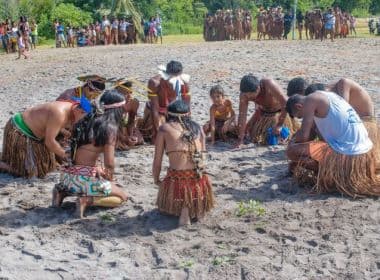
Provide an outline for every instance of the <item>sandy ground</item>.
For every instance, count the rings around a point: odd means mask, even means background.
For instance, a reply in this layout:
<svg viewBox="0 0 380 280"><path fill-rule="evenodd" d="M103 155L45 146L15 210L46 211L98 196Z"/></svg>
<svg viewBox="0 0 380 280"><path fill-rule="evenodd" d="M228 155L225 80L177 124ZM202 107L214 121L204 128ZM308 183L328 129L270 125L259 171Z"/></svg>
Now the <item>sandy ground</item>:
<svg viewBox="0 0 380 280"><path fill-rule="evenodd" d="M287 165L283 147L267 148L250 145L241 150L232 150L230 145L220 143L209 149L208 171L212 174L217 205L202 223L177 229L177 219L160 215L155 208L157 189L152 183L151 169L153 146L146 146L118 154L117 180L122 184L132 199L119 208L111 210L93 209L87 210L87 219L79 220L72 217L75 207L72 199L68 199L61 210L50 208L51 191L59 175L53 173L43 180L23 180L0 174L0 279L380 279L380 203L378 199L364 199L354 200L338 195L316 195L296 185L287 175ZM330 82L346 76L359 82L376 98L380 88L380 39L351 39L334 42L304 42L267 41L202 43L165 46L148 46L144 45L97 48L36 50L31 60L14 61L16 55L0 55L0 88L0 122L2 129L10 115L29 106L54 99L67 88L77 85L76 76L91 73L99 73L111 77L133 76L143 82L156 73L156 65L175 59L182 61L186 72L192 76L193 117L201 123L207 121L209 104L208 89L218 82L225 88L237 108L239 80L243 75L251 72L260 77L274 77L285 89L288 81L295 76L304 75L312 81ZM241 217L236 216L237 203L251 199L262 201L266 213L260 217L252 213Z"/></svg>

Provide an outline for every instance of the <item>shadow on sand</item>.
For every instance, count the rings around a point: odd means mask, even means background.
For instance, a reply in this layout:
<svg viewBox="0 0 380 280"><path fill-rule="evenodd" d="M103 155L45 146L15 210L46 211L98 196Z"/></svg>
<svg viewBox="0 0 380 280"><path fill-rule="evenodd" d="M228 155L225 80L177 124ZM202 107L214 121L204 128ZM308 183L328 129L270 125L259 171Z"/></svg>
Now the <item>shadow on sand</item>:
<svg viewBox="0 0 380 280"><path fill-rule="evenodd" d="M75 203L71 202L65 202L61 208L44 207L37 207L26 211L18 210L12 210L0 216L0 227L15 229L30 226L35 226L41 228L55 227L54 225L64 224L68 225L71 230L75 230L89 236L94 238L115 237L124 237L133 235L146 236L153 235L152 231L159 232L167 232L176 229L178 225L178 218L160 214L156 209L144 212L142 210L137 216L127 216L131 207L122 207L113 209L109 209L98 207L89 207L86 211L87 217L81 220L75 218Z"/></svg>
<svg viewBox="0 0 380 280"><path fill-rule="evenodd" d="M246 156L232 157L231 161L235 162L239 170L238 172L239 176L243 182L241 184L238 188L234 187L230 187L218 188L215 192L216 195L224 194L228 194L231 196L230 200L243 201L254 199L265 202L276 201L281 201L290 202L310 200L325 200L331 197L342 197L342 194L319 194L313 193L311 189L300 186L293 179L288 172L288 166L287 162L283 160L285 156L283 151L274 152L269 150L261 153L259 158L274 162L268 167L262 168L261 164L257 164L257 155L253 156ZM269 179L259 184L261 185L254 185L252 182L244 183L244 179L252 177L253 176L264 176ZM251 162L252 164L247 165L246 162ZM351 199L347 197L346 199Z"/></svg>

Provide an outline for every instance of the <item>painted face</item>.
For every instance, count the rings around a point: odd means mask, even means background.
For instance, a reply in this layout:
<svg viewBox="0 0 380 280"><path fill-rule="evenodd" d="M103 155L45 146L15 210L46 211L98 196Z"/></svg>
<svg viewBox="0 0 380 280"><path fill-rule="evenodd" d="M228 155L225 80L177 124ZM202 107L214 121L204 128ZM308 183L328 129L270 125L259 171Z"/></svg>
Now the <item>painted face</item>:
<svg viewBox="0 0 380 280"><path fill-rule="evenodd" d="M222 105L224 100L224 96L220 93L213 93L211 96L211 97L213 104L220 105Z"/></svg>

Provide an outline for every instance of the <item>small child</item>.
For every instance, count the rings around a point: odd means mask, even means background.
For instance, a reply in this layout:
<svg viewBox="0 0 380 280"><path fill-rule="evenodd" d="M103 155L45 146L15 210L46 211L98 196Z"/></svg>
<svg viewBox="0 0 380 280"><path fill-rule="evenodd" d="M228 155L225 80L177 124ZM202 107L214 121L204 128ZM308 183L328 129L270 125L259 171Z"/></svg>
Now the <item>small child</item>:
<svg viewBox="0 0 380 280"><path fill-rule="evenodd" d="M144 140L142 134L136 126L136 119L138 111L139 105L139 101L131 95L133 94L132 87L132 82L128 81L123 82L118 82L115 87L118 92L124 96L126 103L124 106L124 111L125 113L122 125L118 132L118 137L116 147L119 150L127 150L132 147L144 144Z"/></svg>
<svg viewBox="0 0 380 280"><path fill-rule="evenodd" d="M17 37L18 49L18 53L19 55L17 59L20 59L21 57L22 54L26 60L28 57L28 53L27 53L24 41L24 39L20 31L17 31Z"/></svg>
<svg viewBox="0 0 380 280"><path fill-rule="evenodd" d="M216 139L221 139L226 142L228 133L230 137L231 136L236 135L236 128L235 113L232 107L232 103L229 99L225 98L225 94L223 88L218 85L211 87L210 96L212 100L213 104L210 108L210 121L205 124L203 128L206 135L211 134L211 144L214 144Z"/></svg>

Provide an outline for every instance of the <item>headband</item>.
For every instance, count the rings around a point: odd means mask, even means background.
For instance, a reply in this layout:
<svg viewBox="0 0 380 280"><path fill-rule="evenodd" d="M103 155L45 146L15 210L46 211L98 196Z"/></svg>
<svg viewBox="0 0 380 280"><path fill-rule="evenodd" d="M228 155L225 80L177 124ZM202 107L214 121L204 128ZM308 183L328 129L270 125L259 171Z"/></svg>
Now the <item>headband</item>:
<svg viewBox="0 0 380 280"><path fill-rule="evenodd" d="M88 85L90 89L97 91L103 91L105 88L105 84L100 81L92 80L88 80L86 84Z"/></svg>
<svg viewBox="0 0 380 280"><path fill-rule="evenodd" d="M167 114L171 116L178 117L182 117L190 115L189 111L188 113L178 113L168 112Z"/></svg>
<svg viewBox="0 0 380 280"><path fill-rule="evenodd" d="M122 107L125 103L126 105L126 101L125 100L121 102L120 102L107 105L103 105L103 108L106 109L112 109Z"/></svg>

